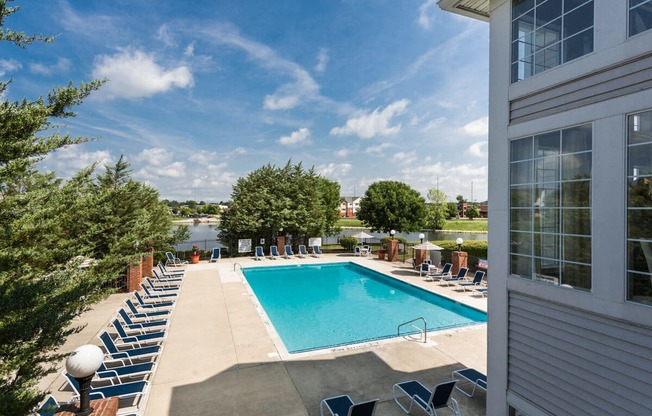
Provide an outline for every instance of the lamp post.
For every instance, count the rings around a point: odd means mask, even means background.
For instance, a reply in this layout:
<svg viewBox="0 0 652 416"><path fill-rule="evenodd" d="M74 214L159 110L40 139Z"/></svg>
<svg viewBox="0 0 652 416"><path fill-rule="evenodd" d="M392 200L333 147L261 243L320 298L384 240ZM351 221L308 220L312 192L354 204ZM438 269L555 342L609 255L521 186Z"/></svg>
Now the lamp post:
<svg viewBox="0 0 652 416"><path fill-rule="evenodd" d="M392 230L390 230L391 239L393 240L394 236L396 232L393 228Z"/></svg>
<svg viewBox="0 0 652 416"><path fill-rule="evenodd" d="M79 410L76 414L78 416L86 416L92 413L93 409L90 405L90 393L91 381L96 371L101 365L103 361L104 354L98 346L90 344L86 344L79 347L72 352L66 361L66 370L77 382L79 386L80 399Z"/></svg>
<svg viewBox="0 0 652 416"><path fill-rule="evenodd" d="M422 233L419 234L420 242L423 243L423 239L425 238L425 235Z"/></svg>
<svg viewBox="0 0 652 416"><path fill-rule="evenodd" d="M456 244L458 245L458 251L461 251L461 246L463 243L463 239L460 237L459 236L456 240Z"/></svg>

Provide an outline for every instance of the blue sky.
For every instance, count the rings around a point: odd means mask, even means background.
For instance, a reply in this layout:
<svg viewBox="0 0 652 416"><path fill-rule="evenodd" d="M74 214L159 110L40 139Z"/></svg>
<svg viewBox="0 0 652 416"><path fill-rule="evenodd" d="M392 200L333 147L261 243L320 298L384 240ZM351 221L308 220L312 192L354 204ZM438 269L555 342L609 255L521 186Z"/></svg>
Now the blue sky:
<svg viewBox="0 0 652 416"><path fill-rule="evenodd" d="M157 188L163 198L181 200L194 199L212 202L229 199L236 179L266 164L284 165L289 159L340 183L343 196L362 195L372 182L389 179L403 181L424 195L438 185L453 200L458 193L478 201L487 199L488 24L440 11L435 0L289 0L187 1L120 0L104 1L68 0L47 1L23 0L13 3L23 9L5 21L5 28L58 36L53 44L34 44L23 50L8 44L0 45L0 78L13 80L2 98L10 101L44 96L55 86L103 78L110 80L78 108L78 117L66 121L60 130L99 139L50 154L41 164L64 178L93 163L112 164L123 154L132 165L134 177Z"/></svg>

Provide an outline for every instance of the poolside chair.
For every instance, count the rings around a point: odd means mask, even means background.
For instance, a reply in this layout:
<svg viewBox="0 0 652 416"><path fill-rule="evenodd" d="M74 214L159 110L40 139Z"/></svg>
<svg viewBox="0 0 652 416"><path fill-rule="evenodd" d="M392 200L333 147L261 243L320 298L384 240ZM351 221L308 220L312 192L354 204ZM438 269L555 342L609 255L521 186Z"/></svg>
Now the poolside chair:
<svg viewBox="0 0 652 416"><path fill-rule="evenodd" d="M285 248L285 253L284 258L289 259L294 257L295 255L292 249L292 246L288 244L289 245L285 245L284 250Z"/></svg>
<svg viewBox="0 0 652 416"><path fill-rule="evenodd" d="M367 255L368 255L372 254L372 250L371 246L367 245L364 245L363 248L363 253Z"/></svg>
<svg viewBox="0 0 652 416"><path fill-rule="evenodd" d="M145 321L141 322L135 321L141 319L130 317L128 313L122 308L118 308L117 311L118 315L123 321L125 330L129 333L130 332L146 333L146 332L154 330L161 330L167 328L169 322L165 319Z"/></svg>
<svg viewBox="0 0 652 416"><path fill-rule="evenodd" d="M105 363L102 363L96 373L97 378L103 380L107 380L111 382L111 384L117 384L111 379L134 378L138 377L142 378L151 374L156 370L156 363L152 362L145 362L136 364L107 367Z"/></svg>
<svg viewBox="0 0 652 416"><path fill-rule="evenodd" d="M298 249L299 251L298 257L302 258L306 258L308 255L308 253L305 245L299 245Z"/></svg>
<svg viewBox="0 0 652 416"><path fill-rule="evenodd" d="M483 297L487 296L488 294L488 288L484 286L480 286L478 287L474 287L472 293L472 295L479 295Z"/></svg>
<svg viewBox="0 0 652 416"><path fill-rule="evenodd" d="M164 277L159 274L155 269L152 269L152 272L153 276L160 285L168 287L180 287L183 281L183 278Z"/></svg>
<svg viewBox="0 0 652 416"><path fill-rule="evenodd" d="M149 277L145 277L145 281L149 286L149 288L155 292L159 292L164 293L164 292L171 293L175 293L179 291L181 286L179 284L173 283L162 282L158 280L154 281Z"/></svg>
<svg viewBox="0 0 652 416"><path fill-rule="evenodd" d="M443 286L449 286L466 280L466 273L468 272L468 268L464 267L460 268L457 275L453 277L445 278L441 278L440 281L440 285Z"/></svg>
<svg viewBox="0 0 652 416"><path fill-rule="evenodd" d="M140 347L134 347L133 345L127 344L120 345L120 348L116 345L111 335L105 330L96 336L102 341L108 356L112 360L119 361L125 363L134 364L133 360L144 360L151 359L158 356L163 348L159 345Z"/></svg>
<svg viewBox="0 0 652 416"><path fill-rule="evenodd" d="M216 262L220 260L221 256L221 251L219 247L214 247L212 250L212 252L209 262Z"/></svg>
<svg viewBox="0 0 652 416"><path fill-rule="evenodd" d="M147 381L142 380L138 381L128 382L99 387L90 386L90 400L112 397L117 397L120 399L134 398L139 397L147 393L149 386ZM64 374L72 388L74 392L72 399L77 399L80 394L79 392L80 388L76 379L75 379L66 372Z"/></svg>
<svg viewBox="0 0 652 416"><path fill-rule="evenodd" d="M157 263L161 275L160 277L164 279L171 279L169 278L182 280L182 279L185 275L185 269L169 270L166 268L163 262L159 261L158 264Z"/></svg>
<svg viewBox="0 0 652 416"><path fill-rule="evenodd" d="M54 416L56 411L59 409L59 404L57 400L50 394L48 394L45 401L36 409L34 411L35 416Z"/></svg>
<svg viewBox="0 0 652 416"><path fill-rule="evenodd" d="M313 245L312 248L312 255L315 257L319 257L323 254L318 245Z"/></svg>
<svg viewBox="0 0 652 416"><path fill-rule="evenodd" d="M255 255L254 259L257 260L265 260L265 258L264 251L262 246L256 246L255 248L255 252L254 253Z"/></svg>
<svg viewBox="0 0 652 416"><path fill-rule="evenodd" d="M378 399L362 402L355 404L348 395L341 395L339 396L323 399L320 403L320 415L324 416L324 410L328 410L332 416L373 416Z"/></svg>
<svg viewBox="0 0 652 416"><path fill-rule="evenodd" d="M453 380L436 385L431 392L423 384L416 380L410 380L393 385L392 392L394 400L401 409L406 413L410 413L414 404L418 406L429 415L433 416L437 414L437 409L445 408L447 407L453 411L456 416L460 416L460 411L456 400L451 397L455 385L458 380ZM406 408L399 400L398 393L406 396L410 399L409 407Z"/></svg>
<svg viewBox="0 0 652 416"><path fill-rule="evenodd" d="M353 247L354 251L353 249L354 253L354 256L361 256L361 251L359 246L355 246Z"/></svg>
<svg viewBox="0 0 652 416"><path fill-rule="evenodd" d="M126 298L125 303L127 306L132 319L140 319L150 321L153 319L166 319L172 311L168 309L162 310L151 310L141 311L138 309L130 298Z"/></svg>
<svg viewBox="0 0 652 416"><path fill-rule="evenodd" d="M458 282L456 286L456 287L461 288L465 291L468 289L471 290L476 286L480 286L482 282L485 275L486 274L482 271L476 271L474 276L471 282L466 281Z"/></svg>
<svg viewBox="0 0 652 416"><path fill-rule="evenodd" d="M487 391L487 376L472 368L463 368L465 369L456 370L452 372L452 379L457 381L456 376L457 376L464 380L473 384L473 389L469 392L461 388L459 384L454 387L458 390L469 397L473 396L477 387L478 388Z"/></svg>
<svg viewBox="0 0 652 416"><path fill-rule="evenodd" d="M279 254L277 246L272 245L271 247L270 245L270 256L269 256L272 260L280 258L280 254Z"/></svg>
<svg viewBox="0 0 652 416"><path fill-rule="evenodd" d="M118 334L118 340L123 344L131 344L139 347L143 347L153 343L162 343L166 338L168 334L164 331L154 331L142 334L134 335L128 335L120 322L117 318L112 321L112 324Z"/></svg>
<svg viewBox="0 0 652 416"><path fill-rule="evenodd" d="M425 279L433 281L438 280L443 278L447 278L451 277L451 272L452 264L450 263L446 263L442 269L441 271L434 273L430 273L426 275Z"/></svg>
<svg viewBox="0 0 652 416"><path fill-rule="evenodd" d="M168 266L168 265L177 266L183 266L188 264L188 261L184 260L180 260L180 259L174 256L172 252L166 252L167 260L165 265Z"/></svg>
<svg viewBox="0 0 652 416"><path fill-rule="evenodd" d="M174 307L174 301L164 301L157 299L147 299L147 300L142 297L138 291L134 291L133 294L139 307L145 309L149 311L159 311L162 309L168 309Z"/></svg>
<svg viewBox="0 0 652 416"><path fill-rule="evenodd" d="M430 273L430 263L425 262L421 264L419 268L419 275L420 277L424 275L427 277Z"/></svg>
<svg viewBox="0 0 652 416"><path fill-rule="evenodd" d="M144 295L143 299L147 301L152 300L174 300L179 295L176 293L157 293L153 291L145 284L141 283L140 285L144 292Z"/></svg>

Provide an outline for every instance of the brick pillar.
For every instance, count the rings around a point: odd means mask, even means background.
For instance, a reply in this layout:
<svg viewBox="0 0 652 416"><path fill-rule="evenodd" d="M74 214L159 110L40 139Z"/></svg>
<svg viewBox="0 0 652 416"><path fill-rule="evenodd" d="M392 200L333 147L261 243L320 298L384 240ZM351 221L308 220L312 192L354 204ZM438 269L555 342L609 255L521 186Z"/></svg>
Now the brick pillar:
<svg viewBox="0 0 652 416"><path fill-rule="evenodd" d="M142 280L142 259L141 259L131 264L127 270L127 291L130 293L134 291L140 289L140 284Z"/></svg>
<svg viewBox="0 0 652 416"><path fill-rule="evenodd" d="M277 245L278 251L280 254L281 255L285 255L285 244L286 239L285 236L278 236L277 239Z"/></svg>
<svg viewBox="0 0 652 416"><path fill-rule="evenodd" d="M467 267L468 253L463 251L452 251L452 264L451 273L454 277L458 272L462 267Z"/></svg>
<svg viewBox="0 0 652 416"><path fill-rule="evenodd" d="M143 253L142 257L141 277L152 277L152 270L154 267L153 261L154 261L154 248L149 248Z"/></svg>
<svg viewBox="0 0 652 416"><path fill-rule="evenodd" d="M428 250L416 249L415 252L415 264L418 265L424 263L427 258Z"/></svg>
<svg viewBox="0 0 652 416"><path fill-rule="evenodd" d="M119 406L119 401L118 397L111 397L109 398L93 400L89 403L93 410L90 416L116 416ZM75 416L77 411L79 410L79 403L75 404L67 404L60 406L58 410L55 412L55 416Z"/></svg>
<svg viewBox="0 0 652 416"><path fill-rule="evenodd" d="M393 262L399 261L398 260L398 249L399 241L395 239L390 239L392 240L388 240L386 244L387 250L388 261Z"/></svg>

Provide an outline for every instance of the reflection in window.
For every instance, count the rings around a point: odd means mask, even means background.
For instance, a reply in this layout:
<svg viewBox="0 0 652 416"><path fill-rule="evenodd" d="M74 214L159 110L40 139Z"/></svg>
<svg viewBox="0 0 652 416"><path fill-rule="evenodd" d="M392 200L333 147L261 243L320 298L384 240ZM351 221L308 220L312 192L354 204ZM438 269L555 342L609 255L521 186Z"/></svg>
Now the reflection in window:
<svg viewBox="0 0 652 416"><path fill-rule="evenodd" d="M628 187L627 200L627 222L628 256L627 266L628 284L628 300L652 305L652 111L629 115L628 122L628 172L627 183Z"/></svg>
<svg viewBox="0 0 652 416"><path fill-rule="evenodd" d="M591 124L575 127L510 141L510 245L511 275L585 290L591 290L591 201L592 133Z"/></svg>
<svg viewBox="0 0 652 416"><path fill-rule="evenodd" d="M629 0L629 35L633 36L648 30L652 28L652 0Z"/></svg>
<svg viewBox="0 0 652 416"><path fill-rule="evenodd" d="M512 0L512 82L516 82L587 54L593 51L594 35L593 0Z"/></svg>

